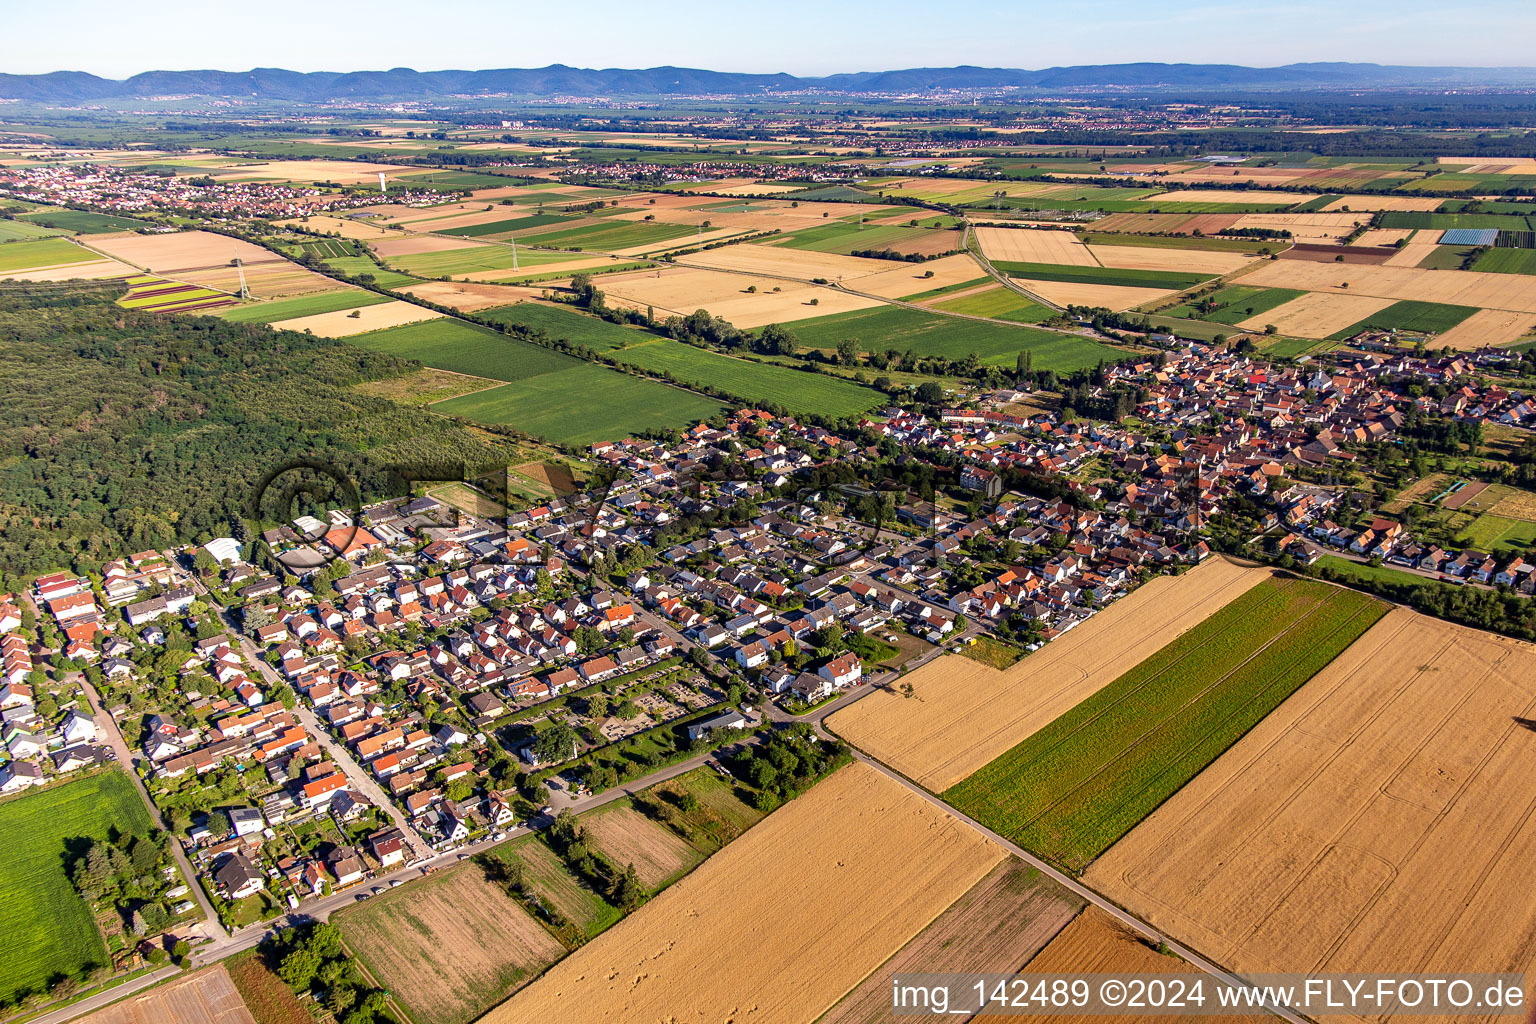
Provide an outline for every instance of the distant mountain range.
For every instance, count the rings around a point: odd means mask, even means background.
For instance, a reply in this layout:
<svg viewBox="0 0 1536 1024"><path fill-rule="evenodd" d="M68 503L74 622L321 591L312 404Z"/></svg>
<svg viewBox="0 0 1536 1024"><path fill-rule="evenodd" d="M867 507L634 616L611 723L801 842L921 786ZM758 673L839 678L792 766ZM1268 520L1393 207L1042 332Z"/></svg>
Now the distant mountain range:
<svg viewBox="0 0 1536 1024"><path fill-rule="evenodd" d="M80 72L21 75L0 74L0 99L65 104L172 97L198 97L315 103L482 98L756 96L808 92L870 97L1018 90L1030 92L1277 90L1362 90L1466 88L1536 88L1536 68L1409 67L1356 63L1302 63L1264 69L1233 65L1134 63L1025 70L967 66L852 73L803 78L784 74L746 74L673 67L593 70L556 65L537 69L418 72L404 67L383 71L301 73L280 69L256 69L246 72L202 71L151 71L119 81Z"/></svg>

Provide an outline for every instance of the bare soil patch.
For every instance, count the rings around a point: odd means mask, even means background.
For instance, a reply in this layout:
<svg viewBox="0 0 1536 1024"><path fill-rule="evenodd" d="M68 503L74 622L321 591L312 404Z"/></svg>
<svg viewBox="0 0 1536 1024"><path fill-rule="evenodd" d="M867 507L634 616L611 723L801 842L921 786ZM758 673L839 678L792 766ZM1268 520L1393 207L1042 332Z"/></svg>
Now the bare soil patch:
<svg viewBox="0 0 1536 1024"><path fill-rule="evenodd" d="M224 965L216 965L136 995L80 1019L81 1024L256 1024Z"/></svg>
<svg viewBox="0 0 1536 1024"><path fill-rule="evenodd" d="M584 816L582 822L594 846L621 870L632 863L642 884L649 890L654 890L698 862L703 856L679 836L626 805Z"/></svg>

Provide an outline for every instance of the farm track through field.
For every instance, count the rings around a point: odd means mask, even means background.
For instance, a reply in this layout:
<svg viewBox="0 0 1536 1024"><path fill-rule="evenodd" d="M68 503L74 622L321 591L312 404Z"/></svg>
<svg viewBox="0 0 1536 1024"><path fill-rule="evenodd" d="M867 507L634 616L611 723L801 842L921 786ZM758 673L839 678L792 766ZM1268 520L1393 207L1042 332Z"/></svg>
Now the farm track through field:
<svg viewBox="0 0 1536 1024"><path fill-rule="evenodd" d="M963 246L986 272L1005 287L1036 303L1058 312L1064 312L1064 307L1038 294L1024 288L1007 275L997 270L982 251L971 222L967 219L965 232L963 238Z"/></svg>
<svg viewBox="0 0 1536 1024"><path fill-rule="evenodd" d="M1272 646L1307 622L1320 610L1327 606L1329 594L1320 593L1305 610L1284 629L1272 636L1231 669L1160 718L1122 749L1117 758L1109 761L1091 774L1084 777L1058 798L1012 830L1013 834L1021 835L1037 822L1100 776L1118 766L1119 762L1163 729L1165 725L1202 700L1207 694L1223 685ZM1189 652L1162 672L1125 694L1123 698L1082 723L1082 727L1073 734L1064 735L1057 745L1041 753L1045 754L1071 741L1072 737L1090 727L1101 718L1115 710L1124 700L1144 691L1189 658L1201 652L1199 648L1192 647ZM1233 710L1235 714L1265 692L1261 691L1247 702ZM1340 625L1341 629L1353 620L1353 616Z"/></svg>

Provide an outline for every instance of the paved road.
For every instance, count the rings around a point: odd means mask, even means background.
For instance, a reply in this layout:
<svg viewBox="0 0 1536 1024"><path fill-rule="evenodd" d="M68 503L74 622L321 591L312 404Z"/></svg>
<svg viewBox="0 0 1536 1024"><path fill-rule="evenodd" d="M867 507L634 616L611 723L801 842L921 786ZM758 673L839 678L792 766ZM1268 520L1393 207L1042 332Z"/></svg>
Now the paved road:
<svg viewBox="0 0 1536 1024"><path fill-rule="evenodd" d="M96 689L82 676L79 681L93 711L99 729L116 754L118 762L132 781L153 818L170 836L169 846L187 884L205 916L205 922L199 927L214 940L228 935L219 920L199 881L199 876L186 857L179 840L150 797L136 770L138 755L127 744L117 723L107 711Z"/></svg>

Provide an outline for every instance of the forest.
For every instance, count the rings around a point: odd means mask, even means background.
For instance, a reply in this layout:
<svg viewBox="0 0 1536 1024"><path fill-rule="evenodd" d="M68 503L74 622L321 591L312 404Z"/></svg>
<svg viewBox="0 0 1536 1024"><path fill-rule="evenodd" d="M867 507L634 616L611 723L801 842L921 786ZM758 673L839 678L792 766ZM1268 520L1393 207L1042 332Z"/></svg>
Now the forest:
<svg viewBox="0 0 1536 1024"><path fill-rule="evenodd" d="M21 578L56 569L86 571L119 554L249 532L242 518L264 473L300 456L336 466L354 480L364 499L386 495L391 464L453 461L490 465L511 452L454 422L357 392L352 386L412 371L415 364L322 338L202 317L166 317L119 308L115 284L0 284L0 380L8 397L0 416L0 590L11 589Z"/></svg>

